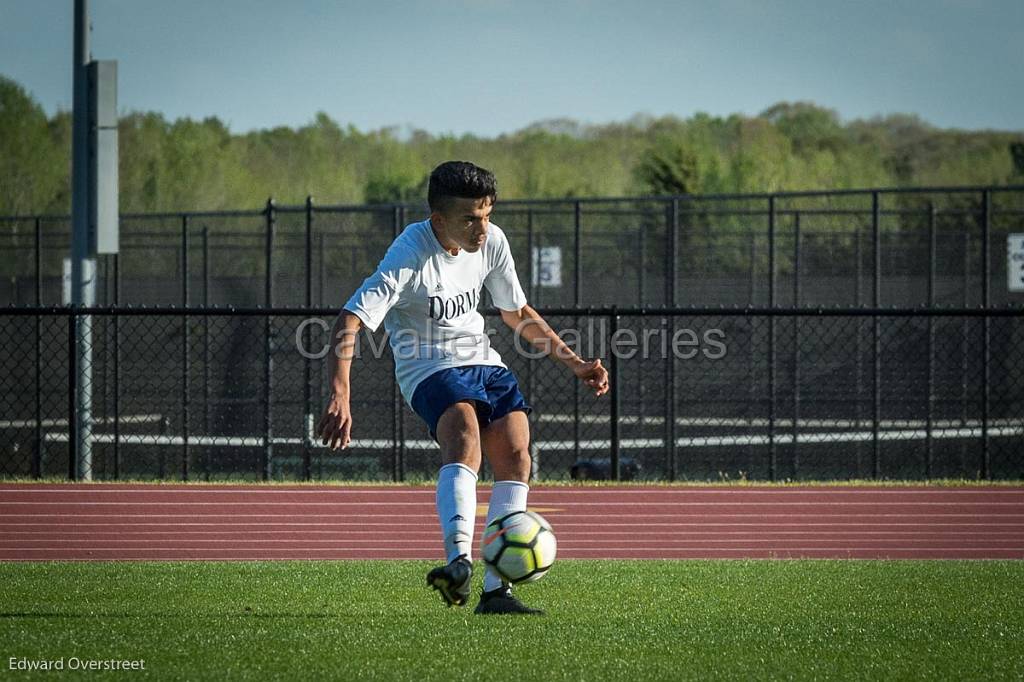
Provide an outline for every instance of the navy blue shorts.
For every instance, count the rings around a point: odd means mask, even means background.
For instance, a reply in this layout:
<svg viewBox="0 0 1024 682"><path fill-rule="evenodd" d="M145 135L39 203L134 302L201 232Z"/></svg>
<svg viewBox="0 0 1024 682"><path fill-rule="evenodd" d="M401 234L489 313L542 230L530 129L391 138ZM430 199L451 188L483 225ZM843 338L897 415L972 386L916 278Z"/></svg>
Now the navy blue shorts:
<svg viewBox="0 0 1024 682"><path fill-rule="evenodd" d="M436 430L439 419L448 407L459 401L473 400L481 429L514 411L525 411L528 415L531 410L520 391L514 375L506 368L494 366L473 365L441 370L429 376L418 385L411 400L412 409L427 423L431 437L436 439Z"/></svg>

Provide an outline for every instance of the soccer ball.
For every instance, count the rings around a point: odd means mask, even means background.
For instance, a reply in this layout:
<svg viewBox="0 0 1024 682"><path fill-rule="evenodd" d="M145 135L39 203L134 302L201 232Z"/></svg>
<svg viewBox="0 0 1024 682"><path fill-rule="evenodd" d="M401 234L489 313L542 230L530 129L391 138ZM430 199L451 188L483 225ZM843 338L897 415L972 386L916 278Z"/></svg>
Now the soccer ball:
<svg viewBox="0 0 1024 682"><path fill-rule="evenodd" d="M486 564L511 583L526 583L538 580L552 567L556 554L556 539L549 523L540 515L531 511L519 511L494 520L485 529L482 540L481 552Z"/></svg>

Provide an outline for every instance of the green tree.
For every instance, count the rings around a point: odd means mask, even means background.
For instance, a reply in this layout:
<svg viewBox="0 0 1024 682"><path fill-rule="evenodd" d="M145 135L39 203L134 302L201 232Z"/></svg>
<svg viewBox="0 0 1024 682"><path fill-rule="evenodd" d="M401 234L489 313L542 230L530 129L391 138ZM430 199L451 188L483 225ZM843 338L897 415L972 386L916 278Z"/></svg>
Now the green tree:
<svg viewBox="0 0 1024 682"><path fill-rule="evenodd" d="M653 195L678 195L695 193L699 187L700 173L698 156L688 145L678 140L665 140L647 150L641 157L635 171L638 180L644 192Z"/></svg>
<svg viewBox="0 0 1024 682"><path fill-rule="evenodd" d="M44 111L20 85L10 79L0 76L0 214L27 214L53 205L55 199L61 192L68 179L68 169L62 163L67 157L59 151L58 141Z"/></svg>

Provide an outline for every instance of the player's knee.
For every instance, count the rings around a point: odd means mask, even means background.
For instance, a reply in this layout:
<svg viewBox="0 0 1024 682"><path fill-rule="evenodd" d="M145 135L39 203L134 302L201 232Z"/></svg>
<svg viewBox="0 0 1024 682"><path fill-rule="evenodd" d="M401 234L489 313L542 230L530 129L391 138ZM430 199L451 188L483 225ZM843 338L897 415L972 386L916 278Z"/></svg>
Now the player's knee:
<svg viewBox="0 0 1024 682"><path fill-rule="evenodd" d="M452 405L445 411L438 423L437 430L437 439L441 447L444 463L460 462L478 468L480 457L480 434L475 409L470 403L461 402Z"/></svg>
<svg viewBox="0 0 1024 682"><path fill-rule="evenodd" d="M497 480L515 480L528 483L532 467L532 462L528 448L514 447L505 454L502 462L492 462Z"/></svg>

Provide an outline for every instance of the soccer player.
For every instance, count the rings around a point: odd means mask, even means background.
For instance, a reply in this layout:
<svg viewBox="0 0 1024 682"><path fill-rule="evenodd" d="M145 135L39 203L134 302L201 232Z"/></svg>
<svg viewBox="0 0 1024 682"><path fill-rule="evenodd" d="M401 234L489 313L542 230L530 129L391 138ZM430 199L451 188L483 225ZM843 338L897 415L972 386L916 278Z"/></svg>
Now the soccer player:
<svg viewBox="0 0 1024 682"><path fill-rule="evenodd" d="M482 455L487 457L495 477L486 522L526 508L530 470L528 406L513 375L490 344L478 306L482 286L486 287L504 322L529 343L566 366L598 396L608 392L608 373L599 360L585 361L575 354L530 306L520 285L505 233L489 220L497 196L494 174L467 162L443 162L430 174L428 190L429 219L406 226L387 251L375 271L348 300L335 323L332 337L340 340L334 352L328 354L331 395L317 429L323 443L334 449L347 447L352 431L350 372L356 336L363 324L375 331L383 321L395 361L395 372L402 394L440 446L441 462L436 492L436 504L448 564L429 571L427 581L449 605L465 606L470 594L472 545L476 506L476 483ZM497 573L488 568L476 614L541 614L519 601Z"/></svg>

